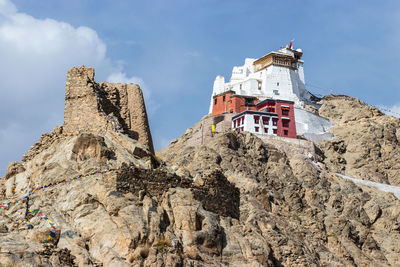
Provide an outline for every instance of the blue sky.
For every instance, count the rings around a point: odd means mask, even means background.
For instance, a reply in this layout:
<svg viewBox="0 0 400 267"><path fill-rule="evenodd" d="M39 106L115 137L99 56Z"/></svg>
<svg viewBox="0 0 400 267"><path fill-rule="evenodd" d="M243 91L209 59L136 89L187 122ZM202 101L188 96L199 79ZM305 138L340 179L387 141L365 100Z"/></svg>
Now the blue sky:
<svg viewBox="0 0 400 267"><path fill-rule="evenodd" d="M4 174L8 162L21 160L23 154L45 133L62 124L63 118L65 76L68 68L80 65L94 66L96 70L96 80L100 82L104 80L140 83L144 90L154 142L157 150L165 146L206 115L214 79L219 73L229 79L233 65L242 65L246 57L259 57L295 39L294 46L303 49L305 77L310 90L315 93L326 94L331 91L358 97L371 104L386 106L400 113L400 52L400 1L328 1L294 0L290 1L240 0L170 0L148 1L74 0L64 1L0 0L0 92L2 100L0 123L0 176Z"/></svg>

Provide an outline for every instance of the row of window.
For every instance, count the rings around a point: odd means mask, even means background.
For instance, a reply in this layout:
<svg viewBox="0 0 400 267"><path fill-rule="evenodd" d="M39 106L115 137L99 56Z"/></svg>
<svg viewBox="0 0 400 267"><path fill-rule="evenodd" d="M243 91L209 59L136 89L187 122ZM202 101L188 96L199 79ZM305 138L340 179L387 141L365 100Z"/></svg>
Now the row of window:
<svg viewBox="0 0 400 267"><path fill-rule="evenodd" d="M255 128L255 132L258 133L259 131L259 127L256 126ZM277 134L277 129L273 129L273 134ZM264 128L264 132L267 133L268 133L268 128Z"/></svg>
<svg viewBox="0 0 400 267"><path fill-rule="evenodd" d="M236 127L241 125L242 124L243 126L244 122L244 116L240 118L233 121L234 125L234 128L236 128Z"/></svg>
<svg viewBox="0 0 400 267"><path fill-rule="evenodd" d="M262 116L262 121L263 125L268 125L269 123L269 121L270 117L266 117ZM259 124L260 118L260 116L256 115L254 115L254 122L255 124ZM272 118L272 122L273 126L277 126L278 122L278 118Z"/></svg>
<svg viewBox="0 0 400 267"><path fill-rule="evenodd" d="M244 116L240 118L233 121L234 125L232 126L235 128L239 126L244 124ZM266 117L262 116L261 118L262 120L262 124L265 125L269 125L269 123L270 117ZM285 128L289 128L289 122L291 122L287 119L282 119L282 126ZM256 115L253 116L254 120L254 124L259 124L260 122L260 116ZM277 126L278 124L278 118L272 118L272 124L273 126Z"/></svg>
<svg viewBox="0 0 400 267"><path fill-rule="evenodd" d="M289 114L289 108L282 108L281 111L283 116L288 116ZM275 107L272 107L270 106L265 109L267 113L268 112L275 113Z"/></svg>
<svg viewBox="0 0 400 267"><path fill-rule="evenodd" d="M283 132L284 136L288 136L288 130L283 130ZM255 132L258 133L259 131L259 127L256 126L255 128ZM273 134L277 134L277 129L273 129ZM268 133L268 128L264 128L264 132L267 133Z"/></svg>

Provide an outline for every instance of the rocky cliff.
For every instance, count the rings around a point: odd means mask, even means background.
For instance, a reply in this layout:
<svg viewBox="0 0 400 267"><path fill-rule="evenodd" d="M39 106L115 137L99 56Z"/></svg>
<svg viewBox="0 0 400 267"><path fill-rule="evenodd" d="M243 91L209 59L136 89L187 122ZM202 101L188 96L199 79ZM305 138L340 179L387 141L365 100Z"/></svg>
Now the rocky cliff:
<svg viewBox="0 0 400 267"><path fill-rule="evenodd" d="M198 142L202 127L202 122L187 130L185 134L157 153L158 160L166 160L166 165L160 166L146 145L109 127L98 131L69 132L60 126L42 137L23 158L22 162L11 163L4 178L0 179L0 266L255 266L396 266L400 261L400 201L392 194L386 193L345 180L334 173L341 173L367 179L378 180L368 169L374 164L381 181L396 184L396 164L387 169L387 161L397 162L389 156L398 154L398 119L386 116L356 99L330 96L322 100L319 112L333 121L335 139L316 145L304 140L288 142L283 139L263 139L250 134L220 133ZM353 117L350 109L359 111ZM370 176L356 175L364 173Z"/></svg>
<svg viewBox="0 0 400 267"><path fill-rule="evenodd" d="M345 96L335 96L331 95L322 99L319 113L323 116L329 118L334 125L331 131L334 135L334 140L324 142L318 146L324 153L325 157L324 162L330 170L363 179L394 185L400 185L400 119L390 116L386 116L374 107L369 106L358 99Z"/></svg>

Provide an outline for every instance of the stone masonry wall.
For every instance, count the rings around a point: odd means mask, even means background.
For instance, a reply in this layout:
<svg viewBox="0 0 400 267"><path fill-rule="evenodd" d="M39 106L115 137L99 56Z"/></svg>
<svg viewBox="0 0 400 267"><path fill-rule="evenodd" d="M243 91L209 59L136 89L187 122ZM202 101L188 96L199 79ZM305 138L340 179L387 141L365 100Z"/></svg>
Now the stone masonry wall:
<svg viewBox="0 0 400 267"><path fill-rule="evenodd" d="M123 122L124 129L126 134L132 138L138 140L143 144L147 144L153 154L153 144L147 116L146 108L141 88L135 84L130 84L112 83L104 82L100 85L107 92L114 92L114 94L118 96L116 100L115 96L112 100L120 102L116 106L120 107L119 115Z"/></svg>
<svg viewBox="0 0 400 267"><path fill-rule="evenodd" d="M67 76L65 96L64 125L64 131L73 133L78 132L96 132L107 124L107 120L99 115L97 100L94 89L94 68L80 67L78 68L72 68L68 71Z"/></svg>
<svg viewBox="0 0 400 267"><path fill-rule="evenodd" d="M100 134L108 130L114 130L123 133L136 140L147 147L150 152L154 153L153 144L148 121L146 109L142 92L139 86L134 84L116 84L104 82L99 85L94 79L94 69L89 67L72 67L67 74L64 119L64 131L71 133L76 133L81 132Z"/></svg>

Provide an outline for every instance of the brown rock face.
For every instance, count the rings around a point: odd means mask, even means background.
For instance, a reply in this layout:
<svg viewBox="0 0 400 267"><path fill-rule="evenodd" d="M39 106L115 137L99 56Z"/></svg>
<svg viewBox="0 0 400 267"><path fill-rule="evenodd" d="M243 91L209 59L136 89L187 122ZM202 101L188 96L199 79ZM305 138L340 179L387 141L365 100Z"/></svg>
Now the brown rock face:
<svg viewBox="0 0 400 267"><path fill-rule="evenodd" d="M55 138L32 158L21 163L24 167L2 182L1 188L6 188L7 196L1 203L20 197L29 188L53 183L63 178L75 177L79 174L127 165L138 166L138 170L122 170L106 173L99 173L37 191L29 198L30 209L38 209L54 222L57 229L55 242L46 250L41 240L49 234L49 227L38 215L30 220L34 229L27 229L24 222L25 202L15 204L1 211L0 226L1 261L10 265L51 266L70 265L105 266L305 266L395 266L400 260L400 202L391 195L356 185L320 168L318 164L302 153L297 153L295 147L288 154L250 134L218 134L209 142L197 147L187 146L179 140L160 154L168 163L165 167L157 169L148 168L143 159L133 154L134 146L117 133L109 132L104 136L85 134L75 136L49 134ZM115 154L107 157L108 149Z"/></svg>
<svg viewBox="0 0 400 267"><path fill-rule="evenodd" d="M218 133L213 137L204 134L206 130L201 121L157 154L167 165L153 168L154 157L149 149L150 135L146 135L147 117L132 110L142 104L130 92L136 90L131 85L98 84L93 80L94 72L89 68L75 68L70 70L67 85L65 119L65 127L57 127L51 132L43 135L19 163L11 163L4 178L0 182L0 265L11 266L355 266L397 266L400 261L400 201L392 195L342 179L334 172L371 177L379 174L395 185L397 175L396 162L390 157L398 155L399 120L384 115L353 98L331 96L322 100L321 114L335 121L335 139L321 144L319 148L305 140L261 139L251 134ZM228 115L215 118L205 116L204 120L213 121L221 133L229 121ZM146 140L143 145L130 137ZM47 243L42 242L50 235L54 239ZM119 125L124 133L112 130ZM356 113L346 114L351 109Z"/></svg>
<svg viewBox="0 0 400 267"><path fill-rule="evenodd" d="M65 100L64 123L64 129L67 133L86 132L98 134L103 134L107 129L121 131L144 145L154 154L154 150L144 101L142 91L138 85L132 84L116 84L104 82L99 85L94 79L94 68L80 67L78 68L71 68L68 72L67 76Z"/></svg>
<svg viewBox="0 0 400 267"><path fill-rule="evenodd" d="M91 158L94 158L106 161L108 159L114 156L114 153L110 150L109 150L104 142L104 138L99 136L95 136L92 134L83 134L79 136L76 140L72 150L71 160L80 161L84 161Z"/></svg>
<svg viewBox="0 0 400 267"><path fill-rule="evenodd" d="M319 111L321 115L328 118L335 124L331 130L335 137L333 140L326 141L318 145L326 157L324 162L330 170L363 179L395 185L400 185L400 129L400 119L389 116L385 116L374 107L368 106L358 99L344 96L327 96L321 102L322 106Z"/></svg>
<svg viewBox="0 0 400 267"><path fill-rule="evenodd" d="M287 156L281 151L250 134L228 134L217 135L211 142L199 147L188 147L178 140L159 153L159 157L164 157L170 165L181 166L180 172L196 177L202 177L209 168L221 171L228 179L240 189L240 219L231 226L224 225L224 230L227 240L222 252L222 259L231 262L236 260L240 262L245 258L251 262L256 262L261 265L306 266L394 266L399 259L399 249L391 250L400 244L394 237L400 236L400 232L391 230L383 225L398 225L400 210L396 206L399 201L392 195L387 195L368 188L361 188L350 182L339 179L336 175L320 168L321 164L312 161L306 155L293 152ZM241 245L237 251L236 241ZM382 206L388 207L383 212Z"/></svg>

